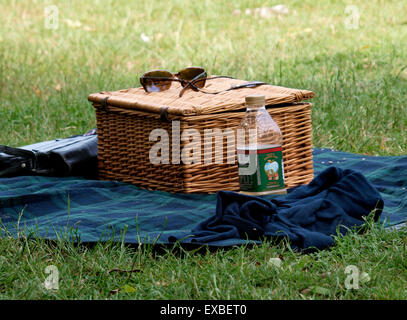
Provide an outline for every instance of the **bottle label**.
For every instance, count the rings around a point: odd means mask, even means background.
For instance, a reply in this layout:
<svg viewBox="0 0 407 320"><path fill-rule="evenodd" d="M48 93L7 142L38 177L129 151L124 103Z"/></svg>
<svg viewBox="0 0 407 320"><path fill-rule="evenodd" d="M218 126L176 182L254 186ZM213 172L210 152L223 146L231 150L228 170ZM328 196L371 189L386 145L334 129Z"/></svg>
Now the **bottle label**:
<svg viewBox="0 0 407 320"><path fill-rule="evenodd" d="M239 177L240 191L259 192L271 191L285 188L284 177L284 172L282 154L282 146L272 146L274 147L251 149L237 149L238 157Z"/></svg>

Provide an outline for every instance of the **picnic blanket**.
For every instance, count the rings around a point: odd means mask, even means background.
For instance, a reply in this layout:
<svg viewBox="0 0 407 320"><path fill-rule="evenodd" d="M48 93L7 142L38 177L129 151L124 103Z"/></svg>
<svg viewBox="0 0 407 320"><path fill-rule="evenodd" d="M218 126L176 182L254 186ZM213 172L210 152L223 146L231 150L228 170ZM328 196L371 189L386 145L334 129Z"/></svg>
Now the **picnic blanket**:
<svg viewBox="0 0 407 320"><path fill-rule="evenodd" d="M60 238L86 242L109 241L122 241L128 243L147 243L170 244L175 240L188 241L188 236L201 224L216 214L217 195L185 194L172 194L159 191L147 191L122 182L89 180L72 177L64 178L29 176L0 179L0 230L1 236L21 237L22 235L52 239ZM387 157L379 157L354 154L326 149L314 149L314 165L316 176L331 166L344 171L349 169L363 175L379 192L385 206L379 220L386 226L392 226L404 223L407 219L407 156ZM224 247L251 242L258 243L260 240L232 236L204 242L200 238L195 243ZM286 196L262 197L266 200L277 199L281 201L295 193L296 188Z"/></svg>

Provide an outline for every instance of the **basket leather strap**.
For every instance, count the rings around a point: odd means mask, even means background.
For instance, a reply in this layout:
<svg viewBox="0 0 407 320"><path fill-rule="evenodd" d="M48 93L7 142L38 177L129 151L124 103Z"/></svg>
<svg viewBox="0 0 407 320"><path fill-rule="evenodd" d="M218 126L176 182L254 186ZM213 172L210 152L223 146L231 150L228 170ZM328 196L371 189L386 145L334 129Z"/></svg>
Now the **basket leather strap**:
<svg viewBox="0 0 407 320"><path fill-rule="evenodd" d="M167 112L168 106L163 106L162 110L161 108L160 116L160 120L163 122L169 122L168 115L168 110Z"/></svg>
<svg viewBox="0 0 407 320"><path fill-rule="evenodd" d="M107 96L105 97L101 100L101 107L106 110L107 108L107 101L109 97Z"/></svg>

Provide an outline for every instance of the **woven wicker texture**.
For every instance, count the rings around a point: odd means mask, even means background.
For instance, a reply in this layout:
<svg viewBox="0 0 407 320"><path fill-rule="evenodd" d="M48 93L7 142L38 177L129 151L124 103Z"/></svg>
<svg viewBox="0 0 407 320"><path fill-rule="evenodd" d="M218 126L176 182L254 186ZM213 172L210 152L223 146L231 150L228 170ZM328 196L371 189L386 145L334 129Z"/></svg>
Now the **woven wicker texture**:
<svg viewBox="0 0 407 320"><path fill-rule="evenodd" d="M256 93L264 94L268 105L268 111L279 126L283 134L283 156L286 186L290 188L299 185L309 183L313 177L312 149L311 103L295 103L315 96L311 91L284 88L276 86L265 85L254 88L239 89L213 95L187 90L182 98L177 97L182 86L175 82L169 90L162 92L147 93L141 88L134 88L112 92L104 92L89 95L89 100L93 102L96 111L98 132L98 166L100 179L117 180L132 183L146 189L190 193L209 193L225 190L239 191L236 154L227 154L226 135L223 141L223 159L215 158L215 143L211 141L204 141L204 136L208 129L235 130L244 116L245 106L245 96ZM180 133L190 129L198 130L201 137L201 162L196 164L161 164L155 165L150 162L149 155L150 150L157 142L148 140L152 130L161 128L167 131L171 140L173 134L171 121L163 121L160 114L164 108L167 112L169 120L180 121ZM217 79L206 83L205 91L228 89L231 85L247 82L241 80ZM180 150L191 145L190 141L182 141ZM169 154L172 155L172 147L170 142ZM213 148L205 148L209 142Z"/></svg>
<svg viewBox="0 0 407 320"><path fill-rule="evenodd" d="M314 96L313 92L305 90L292 89L278 86L264 85L252 88L244 88L223 92L216 95L207 94L191 90L187 90L184 95L180 98L179 93L182 88L178 82L174 82L169 90L161 92L145 92L143 88L133 88L111 92L103 92L89 95L88 99L93 102L97 103L101 103L102 99L108 97L108 104L112 106L155 113L160 113L163 107L166 106L168 115L185 116L200 115L218 113L229 111L235 111L244 108L245 102L245 96L252 94L264 94L267 105L275 105L285 103L301 102ZM233 79L217 78L219 79L208 80L204 89L209 92L214 92L224 90L229 88L233 85L243 84L248 81Z"/></svg>

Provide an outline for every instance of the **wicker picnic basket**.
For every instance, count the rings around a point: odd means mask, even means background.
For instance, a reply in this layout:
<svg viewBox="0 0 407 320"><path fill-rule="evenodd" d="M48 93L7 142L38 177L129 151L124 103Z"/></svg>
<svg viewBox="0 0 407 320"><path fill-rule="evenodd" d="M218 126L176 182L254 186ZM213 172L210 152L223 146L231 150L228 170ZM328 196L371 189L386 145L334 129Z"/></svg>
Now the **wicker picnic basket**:
<svg viewBox="0 0 407 320"><path fill-rule="evenodd" d="M165 129L170 139L174 137L173 126L174 121L178 121L181 133L188 129L196 129L203 136L207 129L236 129L245 113L245 96L252 94L262 94L266 97L267 110L279 126L283 134L283 154L286 188L309 183L313 177L312 147L311 140L312 129L311 124L311 104L302 101L314 97L313 92L269 85L233 90L213 95L189 90L179 99L180 83L174 82L168 91L146 93L141 87L110 92L91 93L87 99L92 102L96 112L98 136L98 164L99 178L105 180L117 180L134 184L145 189L189 193L212 193L222 190L238 191L239 187L236 154L227 153L226 137L223 150L224 160L221 164L218 158L209 163L205 159L207 139L202 145L201 161L197 163L171 163L152 164L148 154L157 141L150 141L150 134L155 129ZM247 81L221 78L208 81L205 86L206 91L219 91ZM181 141L181 150L191 142ZM172 146L170 142L169 155L173 154Z"/></svg>

